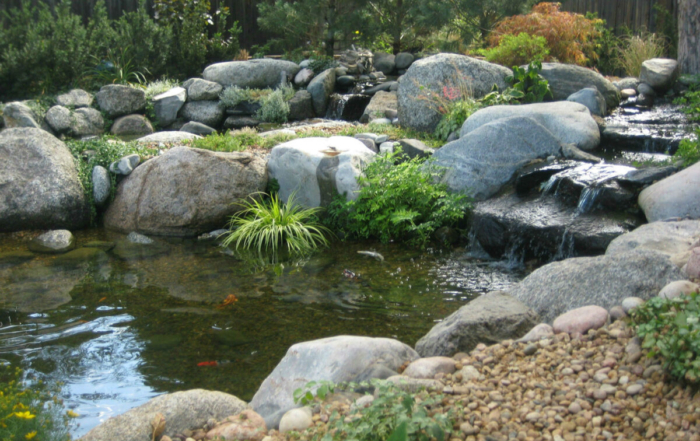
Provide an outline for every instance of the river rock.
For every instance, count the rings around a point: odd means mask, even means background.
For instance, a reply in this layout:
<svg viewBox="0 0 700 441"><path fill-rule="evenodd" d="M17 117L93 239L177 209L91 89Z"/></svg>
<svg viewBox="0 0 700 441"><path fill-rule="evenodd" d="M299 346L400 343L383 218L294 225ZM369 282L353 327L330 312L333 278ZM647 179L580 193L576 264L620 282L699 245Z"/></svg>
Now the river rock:
<svg viewBox="0 0 700 441"><path fill-rule="evenodd" d="M65 253L75 248L75 239L71 232L67 230L51 230L33 239L29 244L29 249L34 252L48 254L58 254Z"/></svg>
<svg viewBox="0 0 700 441"><path fill-rule="evenodd" d="M453 192L468 192L476 200L485 200L497 193L503 185L510 181L517 170L535 159L544 159L550 156L561 156L561 143L551 132L532 118L519 116L515 117L499 119L469 131L458 139L437 150L433 155L436 164L448 168L442 179Z"/></svg>
<svg viewBox="0 0 700 441"><path fill-rule="evenodd" d="M555 63L543 63L540 75L548 81L555 101L560 101L565 100L572 94L582 89L589 87L595 87L605 98L607 109L612 109L618 106L620 98L618 89L609 81L597 72L583 67L569 64Z"/></svg>
<svg viewBox="0 0 700 441"><path fill-rule="evenodd" d="M616 255L636 249L654 250L665 255L680 268L687 263L693 243L700 238L700 220L681 220L683 221L655 222L643 225L626 234L622 235L611 242L606 251L606 255Z"/></svg>
<svg viewBox="0 0 700 441"><path fill-rule="evenodd" d="M432 357L422 358L414 361L404 370L403 375L414 378L433 379L438 373L447 374L451 374L455 372L455 361L453 358L441 356Z"/></svg>
<svg viewBox="0 0 700 441"><path fill-rule="evenodd" d="M107 85L102 87L95 97L99 108L110 118L115 118L124 115L139 113L145 109L146 105L145 93L143 90L121 85Z"/></svg>
<svg viewBox="0 0 700 441"><path fill-rule="evenodd" d="M4 124L6 128L41 128L41 125L35 120L35 116L31 109L26 105L20 102L9 102L3 109L3 114Z"/></svg>
<svg viewBox="0 0 700 441"><path fill-rule="evenodd" d="M216 133L216 130L204 124L192 121L185 124L180 130L181 131L191 133L202 136L206 136L211 134Z"/></svg>
<svg viewBox="0 0 700 441"><path fill-rule="evenodd" d="M396 69L401 70L409 68L413 62L415 58L411 53L402 52L396 55L395 60L395 65Z"/></svg>
<svg viewBox="0 0 700 441"><path fill-rule="evenodd" d="M104 132L105 124L102 114L97 109L86 107L75 109L75 111L71 113L71 131L73 136L80 138L80 137L100 135Z"/></svg>
<svg viewBox="0 0 700 441"><path fill-rule="evenodd" d="M163 143L167 144L174 143L181 143L192 140L201 138L202 137L191 133L177 131L166 131L162 132L157 132L137 139L136 142L141 143Z"/></svg>
<svg viewBox="0 0 700 441"><path fill-rule="evenodd" d="M161 127L168 127L176 121L178 113L187 100L187 92L185 88L181 87L175 87L164 93L157 95L153 98L154 110L157 119Z"/></svg>
<svg viewBox="0 0 700 441"><path fill-rule="evenodd" d="M138 154L132 154L121 158L109 165L109 169L112 173L124 176L128 175L138 166L140 162L140 158Z"/></svg>
<svg viewBox="0 0 700 441"><path fill-rule="evenodd" d="M314 76L314 71L308 68L303 68L295 75L294 80L294 84L299 87L303 87L307 86Z"/></svg>
<svg viewBox="0 0 700 441"><path fill-rule="evenodd" d="M328 206L336 193L346 196L350 200L356 199L359 188L357 178L366 164L373 160L375 154L357 139L348 137L312 138L295 139L277 146L271 150L267 166L271 179L276 179L280 186L279 194L282 200L286 202L292 193L296 192L295 198L298 203L307 207Z"/></svg>
<svg viewBox="0 0 700 441"><path fill-rule="evenodd" d="M516 339L524 335L538 323L538 318L535 312L520 301L501 291L480 296L455 312L436 325L416 343L416 351L424 357L437 356L451 356L458 352L468 352L475 348L477 344L482 343L489 345L508 339Z"/></svg>
<svg viewBox="0 0 700 441"><path fill-rule="evenodd" d="M92 104L94 99L93 95L81 89L74 89L65 94L61 94L56 97L56 101L59 106L77 108L90 107Z"/></svg>
<svg viewBox="0 0 700 441"><path fill-rule="evenodd" d="M279 428L279 433L286 433L290 431L295 431L302 432L313 425L312 416L312 410L308 407L303 407L301 408L291 409L284 414L280 421Z"/></svg>
<svg viewBox="0 0 700 441"><path fill-rule="evenodd" d="M672 282L667 285L659 292L658 296L662 298L671 299L676 298L682 295L689 295L694 292L698 292L700 289L700 285L694 283L687 280L680 280Z"/></svg>
<svg viewBox="0 0 700 441"><path fill-rule="evenodd" d="M65 107L57 105L50 108L47 112L45 118L47 123L55 133L60 134L68 132L71 127L71 111Z"/></svg>
<svg viewBox="0 0 700 441"><path fill-rule="evenodd" d="M218 101L194 101L194 102L186 102L178 114L187 121L193 121L201 123L214 128L219 127L225 118L225 107Z"/></svg>
<svg viewBox="0 0 700 441"><path fill-rule="evenodd" d="M687 168L644 189L639 195L638 202L649 222L653 222L673 218L700 218L700 162Z"/></svg>
<svg viewBox="0 0 700 441"><path fill-rule="evenodd" d="M128 115L116 119L110 130L113 135L123 137L140 137L154 133L154 130L151 124L144 115Z"/></svg>
<svg viewBox="0 0 700 441"><path fill-rule="evenodd" d="M478 110L467 119L463 125L460 134L460 138L486 124L502 119L516 117L528 117L534 120L553 134L556 139L562 144L573 144L578 148L585 151L594 149L600 144L600 131L589 111L583 104L567 101L549 103L540 103L516 106L512 105L493 106ZM530 137L529 133L523 132L522 137Z"/></svg>
<svg viewBox="0 0 700 441"><path fill-rule="evenodd" d="M571 334L585 334L590 330L595 330L605 326L609 319L608 310L594 305L590 305L574 309L559 316L554 320L553 329L555 333L560 333L565 332Z"/></svg>
<svg viewBox="0 0 700 441"><path fill-rule="evenodd" d="M630 252L614 255L572 258L546 265L536 270L522 281L509 289L509 293L535 310L545 322L550 322L565 312L582 306L595 305L608 309L620 304L624 298L635 296L646 299L656 296L661 288L672 281L684 278L679 269L664 255L653 251L635 250Z"/></svg>
<svg viewBox="0 0 700 441"><path fill-rule="evenodd" d="M640 81L649 85L656 91L662 92L667 90L672 87L679 75L678 62L672 59L656 58L643 61L641 68Z"/></svg>
<svg viewBox="0 0 700 441"><path fill-rule="evenodd" d="M585 88L567 97L567 101L576 102L585 106L588 108L591 114L603 117L606 115L606 101L602 94L595 87L588 87L590 88Z"/></svg>
<svg viewBox="0 0 700 441"><path fill-rule="evenodd" d="M544 323L540 323L533 328L524 336L517 340L519 342L531 342L549 338L554 336L554 331L551 325Z"/></svg>
<svg viewBox="0 0 700 441"><path fill-rule="evenodd" d="M398 97L396 93L392 92L378 91L374 95L365 109L360 119L360 122L365 123L369 123L377 119L384 118L386 114L387 110L397 111L398 107Z"/></svg>
<svg viewBox="0 0 700 441"><path fill-rule="evenodd" d="M73 157L63 142L43 130L35 128L13 128L0 131L0 231L15 231L33 229L56 229L61 228L78 229L84 226L87 220L87 204Z"/></svg>
<svg viewBox="0 0 700 441"><path fill-rule="evenodd" d="M276 428L285 412L297 406L293 403L293 391L304 386L309 382L324 380L336 383L369 380L364 373L372 366L381 365L395 372L406 362L410 362L418 358L418 354L410 347L396 340L385 338L376 338L353 336L338 336L300 343L291 346L284 357L262 384L251 401L251 407L264 417L269 428Z"/></svg>
<svg viewBox="0 0 700 441"><path fill-rule="evenodd" d="M306 90L300 90L295 93L293 98L288 102L290 110L288 117L289 121L298 121L313 118L316 116L314 112L313 101L312 95Z"/></svg>
<svg viewBox="0 0 700 441"><path fill-rule="evenodd" d="M335 69L330 68L326 70L318 75L311 81L307 87L307 91L311 94L314 110L317 115L322 117L326 115L330 96L334 90L336 77L335 76Z"/></svg>
<svg viewBox="0 0 700 441"><path fill-rule="evenodd" d="M216 82L204 80L198 78L194 78L189 82L187 89L187 99L190 101L217 100L223 89L222 85Z"/></svg>
<svg viewBox="0 0 700 441"><path fill-rule="evenodd" d="M283 71L288 76L295 76L300 69L299 65L290 61L269 59L254 59L252 60L216 63L206 67L203 73L203 79L216 82L224 86L237 86L241 88L266 88L278 86Z"/></svg>
<svg viewBox="0 0 700 441"><path fill-rule="evenodd" d="M158 413L162 414L165 419L165 430L163 434L170 437L191 429L201 427L210 419L221 420L232 415L237 415L248 408L246 403L234 396L220 392L197 389L161 395L138 407L132 409L121 415L109 419L96 427L83 436L79 441L142 441L150 439L153 431L151 423Z"/></svg>
<svg viewBox="0 0 700 441"><path fill-rule="evenodd" d="M105 215L105 227L121 231L136 231L146 234L174 236L193 236L219 228L225 224L230 216L241 210L236 204L256 192L263 191L268 183L264 159L251 153L243 152L224 153L184 147L174 147L163 154L144 163L119 184L115 198Z"/></svg>
<svg viewBox="0 0 700 441"><path fill-rule="evenodd" d="M637 297L628 297L622 300L621 305L625 313L628 314L634 309L644 304L645 300L641 298Z"/></svg>
<svg viewBox="0 0 700 441"><path fill-rule="evenodd" d="M513 74L511 70L502 66L465 56L453 54L438 54L414 62L408 70L405 75L401 76L398 92L398 108L400 123L406 127L422 131L433 132L443 115L438 111L439 101L435 96L442 96L444 87L459 87L458 82L467 79L466 87L470 88L474 98L480 98L489 93L495 83L501 91L507 87L505 78Z"/></svg>
<svg viewBox="0 0 700 441"><path fill-rule="evenodd" d="M395 56L396 55L382 52L373 52L373 65L376 70L381 72L386 75L391 74L394 70L396 66L395 61Z"/></svg>
<svg viewBox="0 0 700 441"><path fill-rule="evenodd" d="M111 186L111 179L108 172L104 167L98 165L93 168L91 178L92 176L93 192L93 198L97 206L103 206L110 196Z"/></svg>
<svg viewBox="0 0 700 441"><path fill-rule="evenodd" d="M431 379L414 378L403 375L395 375L386 379L387 382L392 383L400 390L402 390L412 394L416 394L424 390L431 391L441 391L446 387L440 380Z"/></svg>

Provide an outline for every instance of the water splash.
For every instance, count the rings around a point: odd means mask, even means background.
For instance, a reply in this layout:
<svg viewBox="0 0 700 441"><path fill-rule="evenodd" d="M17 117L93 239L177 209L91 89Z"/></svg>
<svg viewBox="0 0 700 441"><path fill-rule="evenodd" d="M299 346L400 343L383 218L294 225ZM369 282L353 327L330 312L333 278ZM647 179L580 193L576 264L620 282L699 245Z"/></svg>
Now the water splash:
<svg viewBox="0 0 700 441"><path fill-rule="evenodd" d="M567 259L575 256L575 243L573 234L569 232L568 228L566 228L562 236L562 239L556 252L551 260L556 261Z"/></svg>

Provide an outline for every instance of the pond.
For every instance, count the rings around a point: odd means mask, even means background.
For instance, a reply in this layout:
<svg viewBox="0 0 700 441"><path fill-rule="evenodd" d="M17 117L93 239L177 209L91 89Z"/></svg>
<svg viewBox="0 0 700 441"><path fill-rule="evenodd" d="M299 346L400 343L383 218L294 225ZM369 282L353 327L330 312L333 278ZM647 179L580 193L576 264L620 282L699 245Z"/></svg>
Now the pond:
<svg viewBox="0 0 700 441"><path fill-rule="evenodd" d="M481 293L506 288L525 275L498 262L477 260L463 249L414 251L393 244L363 243L339 243L302 261L265 265L232 257L214 243L191 240L170 240L135 248L125 240L125 236L97 229L75 232L79 251L77 257L34 255L25 252L32 233L0 234L0 360L21 364L29 373L44 379L63 383L62 393L66 406L80 415L71 433L77 438L102 421L138 405L161 393L196 388L221 390L248 401L293 343L344 334L391 337L412 345L437 322ZM368 249L383 254L384 262L356 252Z"/></svg>

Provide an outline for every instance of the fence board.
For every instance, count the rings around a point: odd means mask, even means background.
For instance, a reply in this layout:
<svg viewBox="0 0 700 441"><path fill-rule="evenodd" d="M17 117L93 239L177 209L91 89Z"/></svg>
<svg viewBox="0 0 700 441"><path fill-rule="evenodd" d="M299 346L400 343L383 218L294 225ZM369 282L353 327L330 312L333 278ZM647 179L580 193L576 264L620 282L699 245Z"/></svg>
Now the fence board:
<svg viewBox="0 0 700 441"><path fill-rule="evenodd" d="M678 9L678 0L563 0L561 10L583 14L587 12L597 12L600 19L606 20L608 27L619 33L623 28L627 28L635 32L645 31L656 32L659 24L654 6L658 4L668 10L673 18L677 19Z"/></svg>

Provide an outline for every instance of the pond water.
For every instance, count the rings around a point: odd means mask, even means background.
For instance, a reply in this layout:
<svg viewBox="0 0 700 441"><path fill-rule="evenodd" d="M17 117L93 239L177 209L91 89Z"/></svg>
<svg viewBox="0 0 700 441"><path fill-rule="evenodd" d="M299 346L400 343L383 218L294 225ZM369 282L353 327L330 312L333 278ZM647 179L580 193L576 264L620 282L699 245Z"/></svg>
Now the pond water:
<svg viewBox="0 0 700 441"><path fill-rule="evenodd" d="M220 390L248 400L293 343L341 334L392 337L412 345L440 320L477 295L509 286L525 276L501 264L474 259L464 249L418 251L374 243L339 243L304 260L269 266L228 256L216 244L183 239L140 246L130 245L123 236L96 229L76 232L79 253L55 256L27 254L26 249L32 234L0 234L0 360L21 364L31 375L63 383L62 395L68 408L80 414L72 433L76 438L108 418L121 413L161 393L196 388ZM382 253L384 262L356 253L363 249ZM239 300L225 305L231 293ZM197 365L216 360L217 366Z"/></svg>

